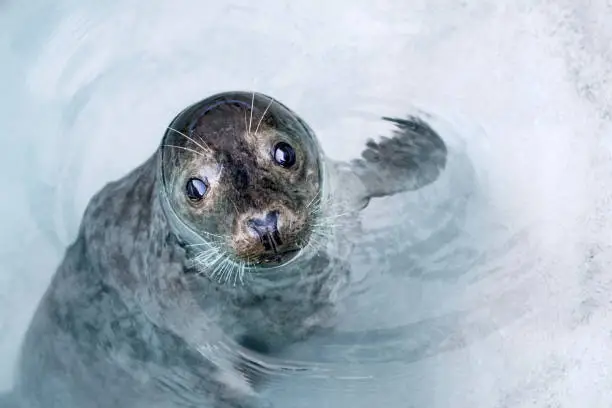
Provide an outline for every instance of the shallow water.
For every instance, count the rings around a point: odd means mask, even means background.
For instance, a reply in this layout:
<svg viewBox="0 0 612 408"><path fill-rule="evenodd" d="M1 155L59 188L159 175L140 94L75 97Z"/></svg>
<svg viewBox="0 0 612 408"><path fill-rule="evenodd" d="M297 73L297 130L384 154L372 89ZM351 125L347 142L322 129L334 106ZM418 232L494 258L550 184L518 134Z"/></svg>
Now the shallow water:
<svg viewBox="0 0 612 408"><path fill-rule="evenodd" d="M608 407L612 405L611 338L610 230L612 74L611 28L612 8L603 0L577 6L574 2L335 1L289 2L204 2L124 1L113 6L73 1L24 2L0 1L1 108L0 113L1 178L3 185L0 272L0 386L8 389L21 335L67 245L73 240L82 213L91 195L111 179L119 178L150 155L172 116L189 103L216 92L234 89L253 89L275 96L308 120L330 157L344 160L358 155L366 139L391 132L378 116L400 116L418 109L429 112L451 151L447 170L436 183L419 191L373 202L362 217L366 230L353 263L355 276L337 332L292 348L282 360L269 362L283 367L308 367L306 371L277 377L264 395L279 406L304 407Z"/></svg>

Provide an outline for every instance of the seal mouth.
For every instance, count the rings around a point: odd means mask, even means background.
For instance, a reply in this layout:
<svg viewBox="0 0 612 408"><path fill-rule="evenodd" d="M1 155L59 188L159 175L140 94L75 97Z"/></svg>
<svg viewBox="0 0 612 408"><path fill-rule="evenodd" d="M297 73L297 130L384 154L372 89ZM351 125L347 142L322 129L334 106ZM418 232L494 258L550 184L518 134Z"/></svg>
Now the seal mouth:
<svg viewBox="0 0 612 408"><path fill-rule="evenodd" d="M254 257L249 260L253 265L264 266L277 266L286 263L292 259L300 253L301 248L292 248L285 250L281 251L267 252L258 256Z"/></svg>

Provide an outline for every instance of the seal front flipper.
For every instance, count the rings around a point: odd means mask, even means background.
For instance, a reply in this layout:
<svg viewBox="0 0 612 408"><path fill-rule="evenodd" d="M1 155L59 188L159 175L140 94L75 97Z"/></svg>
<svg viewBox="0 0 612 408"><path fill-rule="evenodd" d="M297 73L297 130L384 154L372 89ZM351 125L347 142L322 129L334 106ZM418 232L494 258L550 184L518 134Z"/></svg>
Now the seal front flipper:
<svg viewBox="0 0 612 408"><path fill-rule="evenodd" d="M382 119L393 123L396 127L391 138L383 137L377 142L370 139L366 144L366 149L362 152L361 157L350 162L353 172L358 176L365 187L366 200L376 197L381 197L421 188L435 181L446 166L447 150L445 143L437 133L423 120L413 116L404 119L384 117Z"/></svg>

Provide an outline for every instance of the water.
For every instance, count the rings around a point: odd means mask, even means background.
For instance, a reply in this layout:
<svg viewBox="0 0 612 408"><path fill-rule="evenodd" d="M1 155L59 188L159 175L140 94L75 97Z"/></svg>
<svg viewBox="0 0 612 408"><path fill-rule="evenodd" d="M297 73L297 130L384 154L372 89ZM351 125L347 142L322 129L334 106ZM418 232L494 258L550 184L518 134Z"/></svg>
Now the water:
<svg viewBox="0 0 612 408"><path fill-rule="evenodd" d="M250 2L124 1L114 5L72 1L24 2L0 1L0 49L2 57L0 128L2 132L0 174L3 186L0 264L0 386L8 389L21 335L67 244L74 238L81 215L92 193L146 159L156 146L168 121L184 106L212 93L233 89L254 89L273 95L304 117L318 134L327 153L338 160L357 156L366 138L391 131L377 116L403 115L418 108L429 113L451 150L447 172L434 184L416 193L375 201L362 217L367 230L354 261L356 277L336 334L295 347L279 365L309 367L309 371L279 378L264 395L280 406L317 407L609 407L612 403L611 343L610 268L610 149L612 97L610 6L603 0L577 5L570 1L544 2L362 1Z"/></svg>

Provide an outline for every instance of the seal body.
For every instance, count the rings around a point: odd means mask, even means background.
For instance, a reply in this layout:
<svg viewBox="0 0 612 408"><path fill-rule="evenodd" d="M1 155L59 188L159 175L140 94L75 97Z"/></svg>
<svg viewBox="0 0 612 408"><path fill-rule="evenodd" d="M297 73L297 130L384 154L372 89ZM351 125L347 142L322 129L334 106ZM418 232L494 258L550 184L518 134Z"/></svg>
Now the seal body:
<svg viewBox="0 0 612 408"><path fill-rule="evenodd" d="M252 353L274 353L319 331L333 327L339 291L351 281L348 263L352 248L352 238L358 230L358 213L373 198L418 188L434 181L446 163L446 149L440 137L419 118L391 119L398 127L394 135L379 142L369 141L361 157L349 163L334 162L324 155L311 129L293 112L279 102L259 93L230 92L210 97L185 109L171 123L158 150L144 163L121 179L108 184L89 201L76 240L68 249L33 318L23 343L13 396L25 408L253 407L265 405L257 396L257 379L250 375L242 356Z"/></svg>

